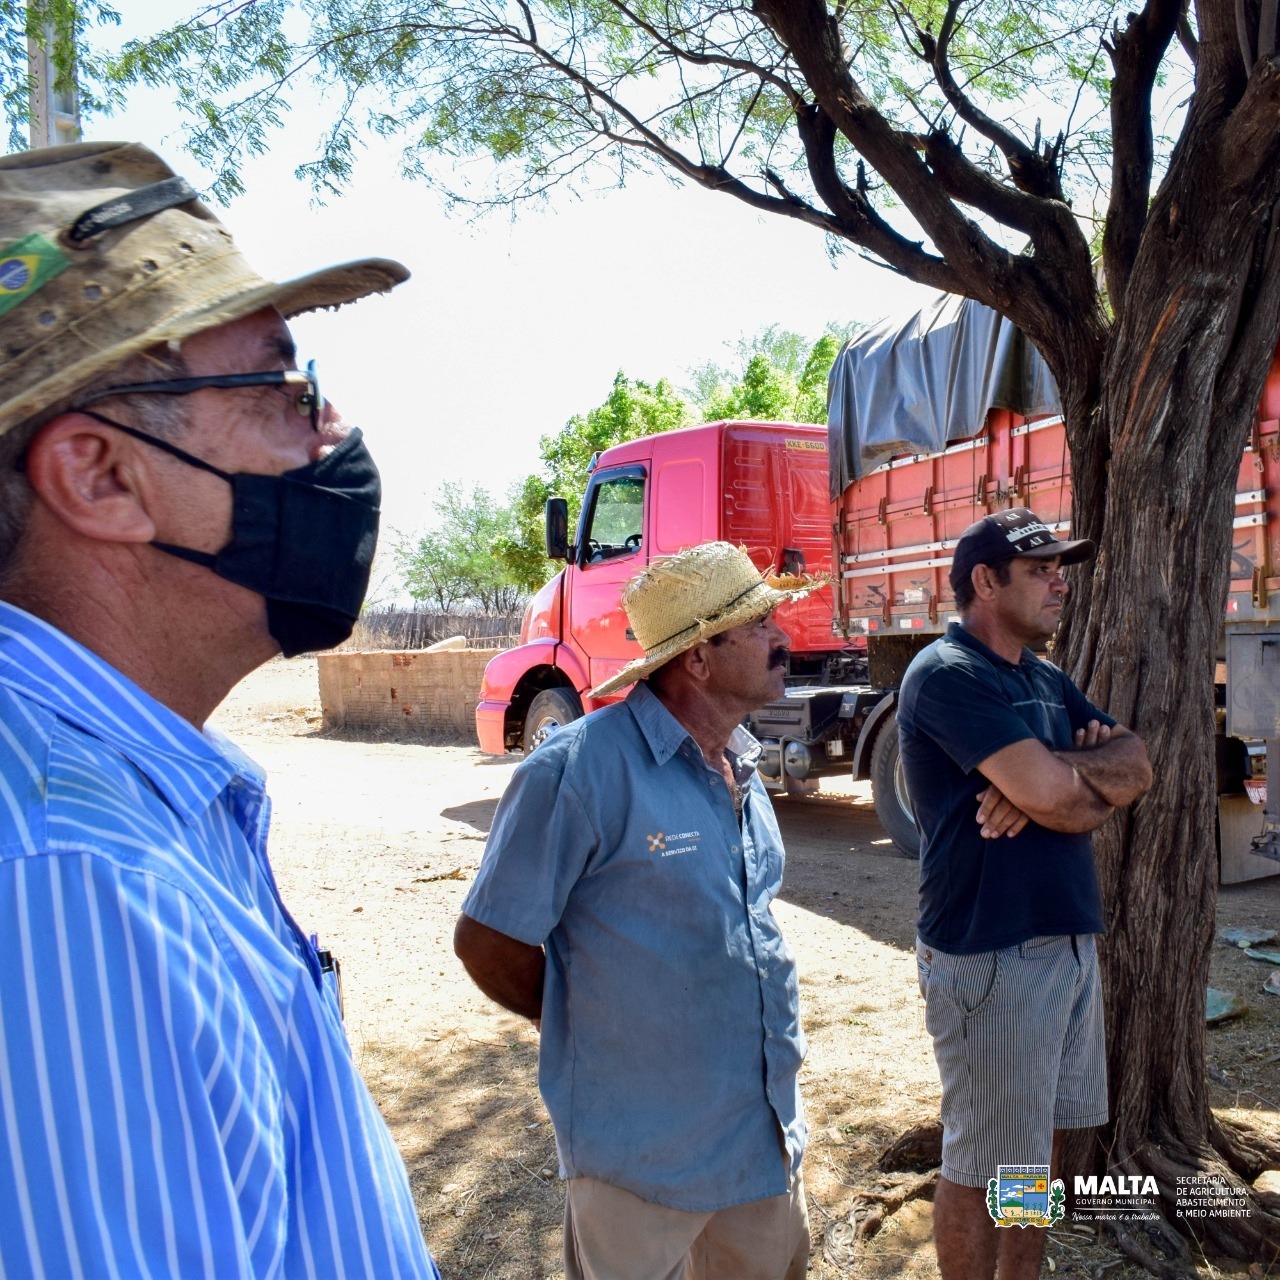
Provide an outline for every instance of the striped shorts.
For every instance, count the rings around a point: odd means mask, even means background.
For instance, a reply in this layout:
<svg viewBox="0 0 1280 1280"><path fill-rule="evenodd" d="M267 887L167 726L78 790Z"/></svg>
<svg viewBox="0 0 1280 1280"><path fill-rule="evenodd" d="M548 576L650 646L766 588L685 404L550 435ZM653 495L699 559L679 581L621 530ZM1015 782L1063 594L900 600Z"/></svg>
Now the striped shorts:
<svg viewBox="0 0 1280 1280"><path fill-rule="evenodd" d="M943 1176L961 1186L984 1187L1000 1165L1049 1164L1054 1130L1096 1126L1108 1118L1103 1012L1094 937L1078 935L1035 938L999 951L957 956L936 951L917 939L919 981L942 1086Z"/></svg>

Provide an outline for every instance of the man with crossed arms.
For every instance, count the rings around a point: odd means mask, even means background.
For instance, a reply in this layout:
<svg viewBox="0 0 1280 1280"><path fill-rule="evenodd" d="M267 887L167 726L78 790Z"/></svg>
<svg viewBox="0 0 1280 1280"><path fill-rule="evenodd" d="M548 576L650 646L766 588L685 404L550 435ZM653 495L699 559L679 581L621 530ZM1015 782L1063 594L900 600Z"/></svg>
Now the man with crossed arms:
<svg viewBox="0 0 1280 1280"><path fill-rule="evenodd" d="M1060 542L1030 510L1015 509L989 515L967 528L956 547L950 578L962 619L914 659L902 683L897 714L903 765L922 839L918 969L942 1084L943 1166L934 1206L935 1243L943 1280L990 1280L998 1265L1001 1280L1033 1280L1039 1269L1045 1233L1037 1228L997 1230L986 1204L986 1187L1001 1165L1055 1165L1063 1129L1097 1126L1107 1119L1105 1044L1094 937L1105 929L1089 833L1150 787L1151 771L1142 741L1087 700L1063 672L1031 651L1053 636L1068 588L1060 569L1095 554L1088 540Z"/></svg>

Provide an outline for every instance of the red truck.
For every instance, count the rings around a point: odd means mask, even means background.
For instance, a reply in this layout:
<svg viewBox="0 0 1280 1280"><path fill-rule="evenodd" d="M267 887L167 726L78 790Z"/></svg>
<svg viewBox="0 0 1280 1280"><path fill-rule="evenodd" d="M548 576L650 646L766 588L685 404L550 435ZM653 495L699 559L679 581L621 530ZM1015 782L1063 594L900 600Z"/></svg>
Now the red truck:
<svg viewBox="0 0 1280 1280"><path fill-rule="evenodd" d="M519 747L531 751L551 731L602 704L587 693L640 653L620 604L621 586L652 559L704 541L722 539L747 547L757 565L830 574L832 552L826 430L812 424L719 422L639 439L605 450L595 461L583 500L576 538L568 544L562 499L549 501L547 555L567 561L566 567L532 598L523 617L519 646L496 656L486 669L475 721L481 749L496 754ZM833 630L831 587L781 608L778 619L792 637L792 679L808 676L851 683L863 674L865 645L852 645Z"/></svg>
<svg viewBox="0 0 1280 1280"><path fill-rule="evenodd" d="M496 656L486 668L476 718L480 746L489 753L535 748L549 732L599 706L586 692L640 653L619 604L621 586L653 558L711 538L745 545L761 570L830 573L831 585L778 612L792 643L787 695L750 716L749 727L765 748L760 772L776 790L806 791L821 777L851 770L854 779L870 779L877 814L900 851L916 857L919 842L899 761L894 714L897 686L911 658L956 616L947 573L955 543L965 527L987 511L1024 504L1058 532L1067 533L1072 499L1062 418L991 407L976 432L931 453L894 456L847 483L828 454L826 428L782 423L720 422L636 440L602 452L592 469L574 541L568 540L563 499L548 502L548 554L567 566L532 599L524 615L519 646ZM1224 882L1280 872L1280 862L1253 856L1255 836L1270 830L1270 858L1280 859L1275 810L1280 784L1272 780L1265 814L1264 740L1280 736L1280 372L1279 360L1267 384L1255 431L1240 463L1231 586L1219 676L1222 697L1217 780ZM1280 750L1271 751L1272 771L1280 769Z"/></svg>

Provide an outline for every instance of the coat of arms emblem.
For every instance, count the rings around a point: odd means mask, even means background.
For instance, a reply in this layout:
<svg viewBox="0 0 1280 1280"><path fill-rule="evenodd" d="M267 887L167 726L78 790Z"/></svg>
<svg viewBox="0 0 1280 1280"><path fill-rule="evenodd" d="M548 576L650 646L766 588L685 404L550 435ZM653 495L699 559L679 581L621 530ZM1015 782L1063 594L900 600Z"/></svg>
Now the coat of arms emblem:
<svg viewBox="0 0 1280 1280"><path fill-rule="evenodd" d="M998 1166L997 1177L989 1180L987 1186L987 1205L990 1215L997 1226L1048 1227L1060 1220L1065 1213L1065 1188L1061 1179L1050 1180L1049 1165Z"/></svg>

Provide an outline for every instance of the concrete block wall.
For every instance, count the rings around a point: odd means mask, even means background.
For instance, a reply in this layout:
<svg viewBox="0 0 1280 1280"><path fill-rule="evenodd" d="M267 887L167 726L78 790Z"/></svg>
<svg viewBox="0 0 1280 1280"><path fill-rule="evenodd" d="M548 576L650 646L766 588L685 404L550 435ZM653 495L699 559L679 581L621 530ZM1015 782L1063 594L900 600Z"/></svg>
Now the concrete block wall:
<svg viewBox="0 0 1280 1280"><path fill-rule="evenodd" d="M475 739L474 716L484 667L498 650L453 650L434 651L385 651L329 653L318 655L319 687L324 729L366 729Z"/></svg>

